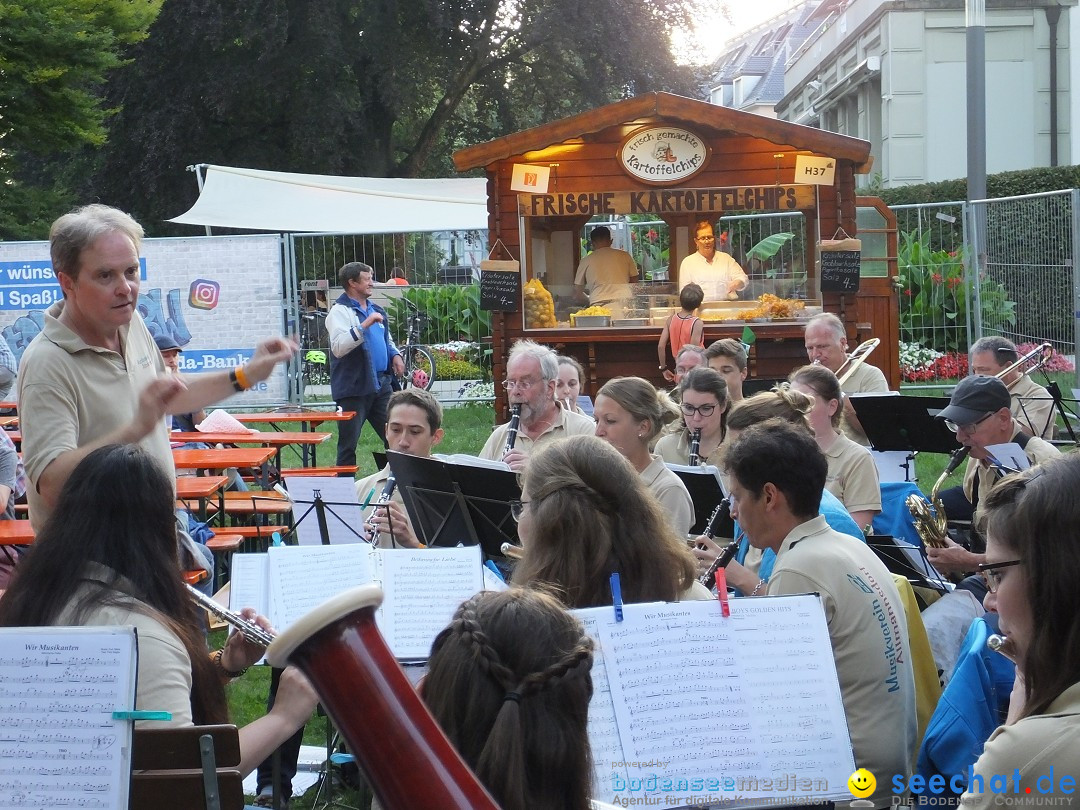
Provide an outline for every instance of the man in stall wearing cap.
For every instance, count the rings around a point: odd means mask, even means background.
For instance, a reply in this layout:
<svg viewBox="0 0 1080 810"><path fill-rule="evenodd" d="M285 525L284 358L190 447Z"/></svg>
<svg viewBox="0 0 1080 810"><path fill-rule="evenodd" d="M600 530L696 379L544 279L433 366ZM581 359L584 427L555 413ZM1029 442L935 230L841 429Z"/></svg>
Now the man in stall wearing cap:
<svg viewBox="0 0 1080 810"><path fill-rule="evenodd" d="M1011 396L1005 384L995 377L970 376L964 379L956 386L950 398L950 404L937 415L956 434L958 443L970 449L962 488L956 488L941 493L946 514L955 520L959 511L956 506L965 502L977 516L979 500L1009 471L986 449L995 445L1014 443L1021 447L1030 464L1034 465L1060 454L1057 448L1046 441L1025 433L1011 412ZM927 548L928 558L941 573L960 573L974 571L984 560L984 555L948 540L946 549Z"/></svg>

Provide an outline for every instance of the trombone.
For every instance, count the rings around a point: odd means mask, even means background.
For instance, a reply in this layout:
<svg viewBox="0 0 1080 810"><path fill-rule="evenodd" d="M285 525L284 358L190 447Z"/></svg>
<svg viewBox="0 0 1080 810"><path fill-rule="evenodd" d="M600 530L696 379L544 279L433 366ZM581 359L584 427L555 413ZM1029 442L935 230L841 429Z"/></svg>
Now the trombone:
<svg viewBox="0 0 1080 810"><path fill-rule="evenodd" d="M993 375L1004 382L1005 378L1031 361L1036 361L1031 365L1020 372L1019 376L1007 385L1010 390L1019 380L1035 371L1042 369L1052 358L1054 353L1054 347L1048 342L1044 342Z"/></svg>
<svg viewBox="0 0 1080 810"><path fill-rule="evenodd" d="M880 344L880 338L871 338L861 343L849 354L839 368L834 372L841 387ZM820 360L814 363L819 364Z"/></svg>

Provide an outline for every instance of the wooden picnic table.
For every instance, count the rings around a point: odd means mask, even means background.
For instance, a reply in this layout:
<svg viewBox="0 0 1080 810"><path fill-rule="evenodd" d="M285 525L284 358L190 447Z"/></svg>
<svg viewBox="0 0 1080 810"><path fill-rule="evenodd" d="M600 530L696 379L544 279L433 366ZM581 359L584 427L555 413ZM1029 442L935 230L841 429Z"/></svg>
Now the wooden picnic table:
<svg viewBox="0 0 1080 810"><path fill-rule="evenodd" d="M276 451L275 465L281 470L281 452L285 446L300 445L302 466L309 467L309 454L313 462L315 454L313 447L326 441L334 434L328 432L306 431L274 431L257 431L250 433L238 433L187 431L174 431L169 435L172 442L201 442L209 444L254 444L274 447ZM307 452L310 447L312 452Z"/></svg>
<svg viewBox="0 0 1080 810"><path fill-rule="evenodd" d="M176 482L177 498L182 501L199 500L199 520L207 523L209 500L217 495L219 510L218 514L224 514L224 492L230 480L227 476L195 476L188 475L177 477Z"/></svg>
<svg viewBox="0 0 1080 810"><path fill-rule="evenodd" d="M29 519L17 519L15 520L0 520L0 545L27 545L32 544L35 535Z"/></svg>
<svg viewBox="0 0 1080 810"><path fill-rule="evenodd" d="M267 467L268 460L276 454L276 449L272 447L258 447L254 448L234 448L199 450L185 449L173 450L174 463L177 469L187 469L196 470L197 475L203 475L204 471L221 470L232 468L255 468L259 470L261 482L268 488L272 485Z"/></svg>
<svg viewBox="0 0 1080 810"><path fill-rule="evenodd" d="M301 431L309 432L324 422L343 421L353 418L356 412L350 411L308 410L281 410L276 411L233 414L237 420L245 424L268 424L276 431L282 431L278 424L299 424ZM301 445L302 466L315 466L316 449L308 445Z"/></svg>

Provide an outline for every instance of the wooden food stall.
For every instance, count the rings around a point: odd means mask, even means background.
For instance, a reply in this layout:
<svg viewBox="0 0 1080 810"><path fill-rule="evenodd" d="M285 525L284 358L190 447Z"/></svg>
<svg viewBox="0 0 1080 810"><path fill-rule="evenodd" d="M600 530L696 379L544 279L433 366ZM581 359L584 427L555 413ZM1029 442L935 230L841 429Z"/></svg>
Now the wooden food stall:
<svg viewBox="0 0 1080 810"><path fill-rule="evenodd" d="M739 338L748 324L757 338L750 356L750 376L779 378L806 361L802 335L805 319L820 309L838 314L845 323L851 347L868 337L881 337L882 344L869 361L883 369L893 388L899 384L897 304L891 278L895 276L895 233L888 210L878 201L855 197L856 177L873 163L865 141L664 93L650 93L458 151L453 157L459 171L484 167L488 182L489 238L502 270L514 267L521 277L493 315L494 379L504 379L506 353L514 340L526 336L577 358L587 370L586 393L593 394L609 377L634 374L666 386L658 369L656 345L666 316L677 303L679 265L694 249L694 222L705 218L716 224L724 214L799 212L802 281L779 306L773 298L704 303L705 343L725 337ZM573 302L573 284L590 223L638 217L663 222L669 247L665 274L671 279L637 284L629 309L600 329L572 325L567 315L586 305ZM874 205L881 223L876 273L865 273L845 292L821 292L818 246L821 239L857 235L857 205ZM796 164L805 175L808 156L833 171L831 186L795 182ZM505 416L505 394L498 388L497 414ZM764 287L757 285L746 292L758 295Z"/></svg>

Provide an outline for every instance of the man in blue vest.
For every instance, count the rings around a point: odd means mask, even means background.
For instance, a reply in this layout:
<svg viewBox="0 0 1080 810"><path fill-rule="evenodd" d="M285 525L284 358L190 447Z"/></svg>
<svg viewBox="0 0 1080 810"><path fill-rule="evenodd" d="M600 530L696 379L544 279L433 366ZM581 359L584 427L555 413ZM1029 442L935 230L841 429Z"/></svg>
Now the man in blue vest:
<svg viewBox="0 0 1080 810"><path fill-rule="evenodd" d="M389 333L386 312L370 300L374 285L374 273L372 267L359 262L349 262L339 270L339 282L344 291L331 308L326 321L331 347L331 394L341 410L356 412L352 419L340 422L336 463L340 466L356 465L356 446L365 420L370 423L385 446L385 426L393 376L404 374L404 363Z"/></svg>

